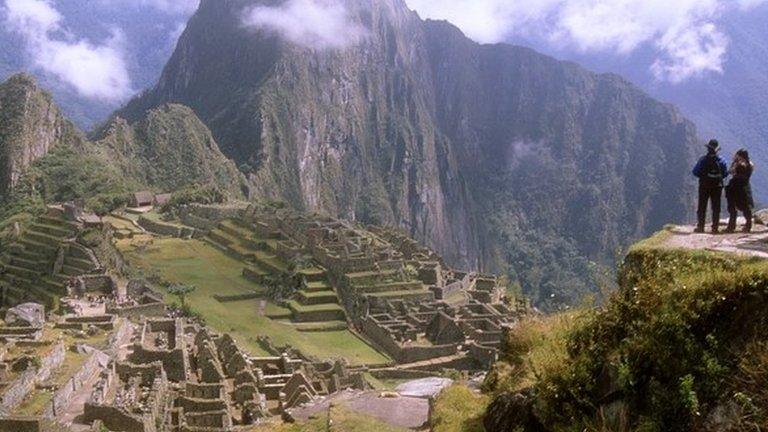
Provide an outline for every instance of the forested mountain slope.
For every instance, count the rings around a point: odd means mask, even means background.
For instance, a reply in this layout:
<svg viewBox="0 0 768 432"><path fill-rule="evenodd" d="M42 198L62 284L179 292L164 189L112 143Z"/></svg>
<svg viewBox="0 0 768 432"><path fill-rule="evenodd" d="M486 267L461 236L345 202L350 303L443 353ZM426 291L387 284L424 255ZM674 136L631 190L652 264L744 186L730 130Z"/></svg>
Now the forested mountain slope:
<svg viewBox="0 0 768 432"><path fill-rule="evenodd" d="M346 49L310 48L288 42L275 32L242 24L247 8L261 3L253 0L205 1L193 16L157 86L129 104L119 115L136 120L148 109L170 102L188 105L209 126L221 148L251 178L261 196L286 199L296 207L369 222L402 226L440 251L453 264L491 270L510 269L510 276L540 303L574 302L592 286L590 261L610 261L618 247L667 223L688 217L691 188L688 173L697 141L694 127L671 106L656 101L615 75L598 75L522 48L505 45L477 45L449 24L423 21L400 0L344 2L354 21L368 35Z"/></svg>

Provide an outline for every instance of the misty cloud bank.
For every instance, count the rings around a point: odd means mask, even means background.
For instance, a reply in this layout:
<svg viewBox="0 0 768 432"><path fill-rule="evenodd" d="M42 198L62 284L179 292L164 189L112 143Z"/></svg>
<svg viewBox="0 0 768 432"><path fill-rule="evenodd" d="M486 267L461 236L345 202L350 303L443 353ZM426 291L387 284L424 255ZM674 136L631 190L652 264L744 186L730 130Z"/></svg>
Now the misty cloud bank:
<svg viewBox="0 0 768 432"><path fill-rule="evenodd" d="M512 36L532 37L544 40L560 48L612 52L618 55L627 55L642 46L651 45L657 52L657 57L649 70L657 79L675 83L707 73L722 73L729 42L727 35L716 24L723 13L733 10L747 11L766 2L766 0L513 0L406 0L409 6L425 18L446 19L459 27L470 37L479 42L488 43L503 41Z"/></svg>
<svg viewBox="0 0 768 432"><path fill-rule="evenodd" d="M367 35L367 30L355 21L343 3L336 0L288 0L281 5L274 7L258 6L247 9L242 23L248 28L261 29L275 32L293 43L315 49L342 49L360 43Z"/></svg>
<svg viewBox="0 0 768 432"><path fill-rule="evenodd" d="M120 29L112 29L110 38L99 43L79 39L67 31L62 25L63 19L60 13L49 3L43 0L5 0L4 21L7 28L23 36L32 64L75 88L81 94L86 97L108 101L115 101L123 99L132 94L131 83L123 53L124 38Z"/></svg>
<svg viewBox="0 0 768 432"><path fill-rule="evenodd" d="M89 40L78 36L73 28L68 28L65 24L66 19L56 7L69 0L0 0L0 20L5 30L22 36L25 45L17 48L26 52L29 66L65 84L84 97L112 104L120 103L134 93L127 63L129 41L121 28L108 22L101 23L111 36L99 41ZM96 7L106 12L114 8L136 8L153 9L178 19L179 23L168 36L168 44L175 43L184 27L187 19L197 8L200 0L89 0L87 7Z"/></svg>

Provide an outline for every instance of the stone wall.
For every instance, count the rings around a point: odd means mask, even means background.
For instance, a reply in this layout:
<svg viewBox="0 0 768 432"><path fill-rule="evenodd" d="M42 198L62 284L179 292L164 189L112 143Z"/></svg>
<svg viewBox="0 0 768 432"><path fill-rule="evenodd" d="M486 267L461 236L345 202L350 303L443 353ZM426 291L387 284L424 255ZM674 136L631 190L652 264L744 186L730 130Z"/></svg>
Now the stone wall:
<svg viewBox="0 0 768 432"><path fill-rule="evenodd" d="M27 417L10 417L6 418L0 418L0 432L40 432L53 431L50 424L42 419Z"/></svg>
<svg viewBox="0 0 768 432"><path fill-rule="evenodd" d="M151 420L141 416L133 416L116 407L86 403L84 410L84 417L87 422L91 422L99 420L110 430L125 432L156 432L156 428Z"/></svg>
<svg viewBox="0 0 768 432"><path fill-rule="evenodd" d="M28 370L23 373L7 387L3 390L0 399L0 411L9 412L18 406L30 392L34 391L37 383L47 380L54 369L58 368L64 360L66 353L64 343L56 343L47 355L42 356L40 369L34 370Z"/></svg>
<svg viewBox="0 0 768 432"><path fill-rule="evenodd" d="M375 345L382 349L399 363L410 363L453 355L457 353L458 349L458 344L439 345L431 346L411 346L405 347L401 345L393 339L391 333L386 329L380 326L368 316L363 322L362 326L363 332Z"/></svg>
<svg viewBox="0 0 768 432"><path fill-rule="evenodd" d="M93 350L88 359L84 362L79 371L68 380L60 389L56 391L50 403L43 411L43 416L52 419L59 415L61 410L66 408L69 405L72 394L85 385L90 380L101 373L107 365L109 361L109 357L101 351Z"/></svg>
<svg viewBox="0 0 768 432"><path fill-rule="evenodd" d="M484 347L474 342L468 345L470 357L472 358L484 368L489 369L498 359L498 350L488 347Z"/></svg>
<svg viewBox="0 0 768 432"><path fill-rule="evenodd" d="M141 227L150 232L162 236L181 238L192 238L195 232L194 228L185 227L153 220L142 216L140 217L138 222Z"/></svg>
<svg viewBox="0 0 768 432"><path fill-rule="evenodd" d="M110 294L115 292L117 285L117 281L115 277L108 275L87 275L79 277L82 281L85 292L95 292L99 291Z"/></svg>

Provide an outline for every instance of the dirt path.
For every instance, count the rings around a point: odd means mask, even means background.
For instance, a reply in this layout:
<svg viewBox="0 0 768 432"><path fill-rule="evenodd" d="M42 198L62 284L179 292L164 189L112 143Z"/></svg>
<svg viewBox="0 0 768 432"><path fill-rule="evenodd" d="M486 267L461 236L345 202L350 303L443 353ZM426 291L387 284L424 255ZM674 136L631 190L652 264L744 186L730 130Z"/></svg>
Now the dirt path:
<svg viewBox="0 0 768 432"><path fill-rule="evenodd" d="M85 404L89 399L94 387L99 380L102 369L94 372L90 379L72 394L69 404L62 414L57 416L56 421L61 424L66 425L70 425L70 429L74 432L91 430L92 426L78 423L78 418L83 414ZM132 345L131 340L134 334L135 328L130 322L126 321L126 325L130 326L129 329L121 339L115 342L117 348L117 360L124 360L127 356Z"/></svg>
<svg viewBox="0 0 768 432"><path fill-rule="evenodd" d="M723 234L713 235L709 232L702 234L694 233L694 226L676 226L667 229L668 236L662 242L660 246L671 248L696 249L730 253L750 257L756 257L768 259L768 227L761 225L755 225L752 233L746 234L739 231L732 234Z"/></svg>
<svg viewBox="0 0 768 432"><path fill-rule="evenodd" d="M267 304L267 301L263 299L259 301L258 316L262 317L265 316L265 312Z"/></svg>

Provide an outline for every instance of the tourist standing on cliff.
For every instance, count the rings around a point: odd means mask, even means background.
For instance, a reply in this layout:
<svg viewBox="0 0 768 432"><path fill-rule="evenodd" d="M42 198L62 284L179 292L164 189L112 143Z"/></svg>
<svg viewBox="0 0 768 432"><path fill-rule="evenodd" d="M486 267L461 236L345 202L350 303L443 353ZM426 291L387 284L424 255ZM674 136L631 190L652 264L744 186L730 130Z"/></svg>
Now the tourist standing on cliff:
<svg viewBox="0 0 768 432"><path fill-rule="evenodd" d="M693 170L693 175L699 179L698 211L697 212L698 222L695 232L703 234L706 218L707 205L711 201L712 211L712 233L716 235L719 231L719 220L720 214L722 193L724 185L724 181L728 176L728 167L724 159L719 156L720 145L718 141L714 139L707 144L707 154L700 158Z"/></svg>
<svg viewBox="0 0 768 432"><path fill-rule="evenodd" d="M726 196L728 204L728 209L730 217L727 232L731 233L735 231L736 227L738 212L741 211L744 215L746 222L743 231L747 233L751 231L753 219L752 211L754 206L750 182L750 179L754 170L754 166L750 159L749 153L746 149L741 149L736 152L730 168L729 173L733 176L726 189Z"/></svg>

